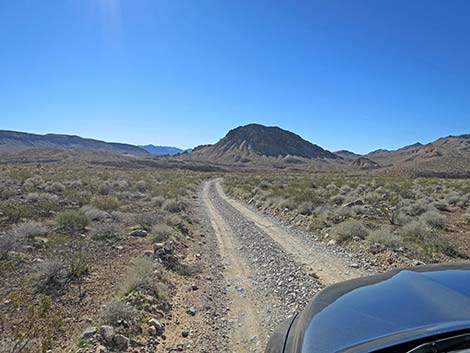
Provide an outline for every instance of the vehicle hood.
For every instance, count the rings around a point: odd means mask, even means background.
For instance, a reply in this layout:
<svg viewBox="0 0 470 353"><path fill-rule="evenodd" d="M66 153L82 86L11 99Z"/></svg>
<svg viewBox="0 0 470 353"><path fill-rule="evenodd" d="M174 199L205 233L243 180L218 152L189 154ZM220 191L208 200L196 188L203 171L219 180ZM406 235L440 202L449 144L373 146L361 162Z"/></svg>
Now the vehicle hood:
<svg viewBox="0 0 470 353"><path fill-rule="evenodd" d="M297 349L293 352L302 352L329 353L341 351L348 352L369 352L373 346L376 349L386 347L403 341L432 335L456 328L462 329L470 328L470 264L453 264L451 265L425 266L393 271L382 275L367 277L349 281L329 287L318 294L299 317L292 330L291 340L297 341Z"/></svg>

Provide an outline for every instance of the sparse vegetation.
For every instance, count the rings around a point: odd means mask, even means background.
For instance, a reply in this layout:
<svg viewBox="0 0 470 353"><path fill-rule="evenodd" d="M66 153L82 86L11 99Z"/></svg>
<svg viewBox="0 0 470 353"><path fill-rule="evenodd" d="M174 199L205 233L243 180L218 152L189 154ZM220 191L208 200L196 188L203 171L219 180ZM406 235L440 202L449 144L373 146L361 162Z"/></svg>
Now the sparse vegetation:
<svg viewBox="0 0 470 353"><path fill-rule="evenodd" d="M90 221L84 212L80 211L70 210L62 213L58 215L56 220L57 226L60 230L71 233L76 232L82 232L86 229L84 228L89 225Z"/></svg>
<svg viewBox="0 0 470 353"><path fill-rule="evenodd" d="M407 256L427 261L443 261L444 256L448 261L459 256L456 250L459 243L466 248L466 238L470 233L470 228L459 226L459 233L451 231L456 224L470 224L468 214L470 207L469 201L470 183L467 179L412 178L404 177L359 176L308 174L300 172L284 172L277 173L232 173L224 178L225 190L233 197L241 199L262 210L266 210L283 219L304 227L315 234L329 234L338 242L346 246L354 247L354 239L365 240L369 243L381 244L391 250L402 249ZM449 241L448 237L453 237L454 241Z"/></svg>

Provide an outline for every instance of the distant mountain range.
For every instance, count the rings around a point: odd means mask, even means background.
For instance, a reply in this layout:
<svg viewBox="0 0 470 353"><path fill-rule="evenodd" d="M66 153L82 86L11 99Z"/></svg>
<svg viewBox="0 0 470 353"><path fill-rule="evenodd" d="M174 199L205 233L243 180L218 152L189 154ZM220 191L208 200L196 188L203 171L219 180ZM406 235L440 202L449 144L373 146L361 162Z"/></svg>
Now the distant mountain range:
<svg viewBox="0 0 470 353"><path fill-rule="evenodd" d="M119 154L138 155L145 155L149 153L142 148L133 145L120 143L111 143L72 135L52 134L47 134L43 135L12 131L0 130L0 151L20 151L30 149L52 148L73 149L84 149L115 153Z"/></svg>
<svg viewBox="0 0 470 353"><path fill-rule="evenodd" d="M188 149L184 150L176 147L166 146L157 146L150 144L149 145L145 145L139 146L148 152L155 155L175 155L181 153L187 152L191 152L191 149Z"/></svg>
<svg viewBox="0 0 470 353"><path fill-rule="evenodd" d="M45 162L51 154L55 155L54 160L60 160L60 150L74 152L68 154L69 158L77 158L83 150L87 150L87 161L96 158L93 153L104 153L125 156L147 157L147 161L155 155L167 156L159 159L158 166L164 163L189 167L195 164L200 171L207 166L215 166L219 168L246 167L253 168L285 168L306 169L314 171L364 171L387 175L439 176L448 177L470 177L470 134L443 137L427 144L418 143L395 150L381 149L362 155L345 150L331 152L302 138L298 135L277 127L269 127L257 124L248 124L229 131L226 136L213 145L201 145L192 150L184 151L174 147L148 145L144 146L107 142L68 135L52 134L41 135L11 131L0 131L0 152L9 153L8 160L14 160L13 152L22 158L40 155ZM101 154L100 159L111 158ZM44 152L49 149L55 149L51 152ZM29 150L27 155L21 152ZM31 150L44 151L39 153Z"/></svg>

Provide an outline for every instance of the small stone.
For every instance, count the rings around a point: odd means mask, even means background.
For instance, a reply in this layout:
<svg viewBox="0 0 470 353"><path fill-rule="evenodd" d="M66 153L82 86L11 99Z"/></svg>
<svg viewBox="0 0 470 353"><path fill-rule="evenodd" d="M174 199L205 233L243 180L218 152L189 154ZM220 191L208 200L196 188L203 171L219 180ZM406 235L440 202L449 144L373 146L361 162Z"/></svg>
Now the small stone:
<svg viewBox="0 0 470 353"><path fill-rule="evenodd" d="M97 328L95 327L88 327L83 333L82 337L86 340L93 338L97 332Z"/></svg>
<svg viewBox="0 0 470 353"><path fill-rule="evenodd" d="M189 332L187 331L182 331L182 333L181 333L183 338L185 338L189 336Z"/></svg>
<svg viewBox="0 0 470 353"><path fill-rule="evenodd" d="M196 285L194 283L191 287L192 290L195 291L199 289L200 288Z"/></svg>
<svg viewBox="0 0 470 353"><path fill-rule="evenodd" d="M155 327L153 326L149 326L147 330L147 331L150 336L155 336L157 335L157 331Z"/></svg>
<svg viewBox="0 0 470 353"><path fill-rule="evenodd" d="M105 347L102 345L98 345L96 349L95 353L106 353L107 351L106 347Z"/></svg>
<svg viewBox="0 0 470 353"><path fill-rule="evenodd" d="M149 326L155 328L155 334L152 335L160 335L163 333L164 329L163 325L157 320L157 319L153 318L149 320Z"/></svg>
<svg viewBox="0 0 470 353"><path fill-rule="evenodd" d="M196 309L192 307L188 309L187 312L189 315L194 316L195 316L197 311L196 310Z"/></svg>
<svg viewBox="0 0 470 353"><path fill-rule="evenodd" d="M99 333L103 339L106 343L111 343L113 339L114 335L114 329L112 326L106 325L104 325L100 327Z"/></svg>
<svg viewBox="0 0 470 353"><path fill-rule="evenodd" d="M146 237L148 233L146 232L148 231L141 229L136 230L132 231L128 234L131 236L142 237Z"/></svg>
<svg viewBox="0 0 470 353"><path fill-rule="evenodd" d="M143 254L144 257L151 258L153 257L154 253L152 250L145 250Z"/></svg>
<svg viewBox="0 0 470 353"><path fill-rule="evenodd" d="M120 334L118 334L114 336L113 341L116 346L119 350L127 350L129 342L129 339L126 337Z"/></svg>
<svg viewBox="0 0 470 353"><path fill-rule="evenodd" d="M350 267L358 269L356 268L359 268L359 264L355 263L352 263L350 266Z"/></svg>

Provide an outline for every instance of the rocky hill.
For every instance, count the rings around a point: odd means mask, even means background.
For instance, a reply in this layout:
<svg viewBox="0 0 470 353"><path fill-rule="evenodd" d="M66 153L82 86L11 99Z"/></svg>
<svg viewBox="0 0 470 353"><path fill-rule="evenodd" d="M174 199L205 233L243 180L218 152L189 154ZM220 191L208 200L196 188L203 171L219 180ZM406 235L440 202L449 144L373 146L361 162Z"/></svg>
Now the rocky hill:
<svg viewBox="0 0 470 353"><path fill-rule="evenodd" d="M5 152L20 151L30 149L83 149L107 152L119 154L138 155L147 155L148 152L137 146L120 143L111 143L98 140L90 139L72 135L52 134L41 135L21 132L0 130L0 151Z"/></svg>
<svg viewBox="0 0 470 353"><path fill-rule="evenodd" d="M306 160L318 159L335 160L340 159L340 157L322 148L303 139L298 135L282 129L278 127L269 127L257 124L251 124L239 127L229 131L227 135L214 145L206 145L195 148L187 157L199 160L204 160L224 164L237 163L244 164L248 163L281 162L295 164L303 163Z"/></svg>
<svg viewBox="0 0 470 353"><path fill-rule="evenodd" d="M387 150L379 150L369 153L365 157L385 167L386 172L397 174L403 174L419 176L463 177L470 177L470 134L443 137L427 144L422 144L418 143L395 150L391 151Z"/></svg>

